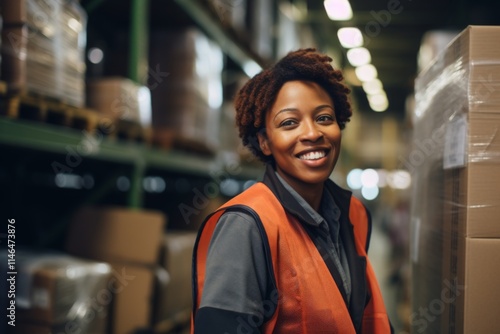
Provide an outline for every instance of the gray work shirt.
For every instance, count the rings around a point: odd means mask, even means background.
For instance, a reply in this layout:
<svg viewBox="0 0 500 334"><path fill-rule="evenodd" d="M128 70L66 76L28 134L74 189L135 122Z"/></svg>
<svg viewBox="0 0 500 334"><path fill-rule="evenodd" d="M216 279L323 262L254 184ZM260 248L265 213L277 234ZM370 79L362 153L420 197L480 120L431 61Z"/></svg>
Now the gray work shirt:
<svg viewBox="0 0 500 334"><path fill-rule="evenodd" d="M212 235L207 258L205 284L200 307L210 307L248 314L263 315L268 283L265 255L263 244L257 225L251 216L241 212L226 212L220 218ZM333 260L340 274L347 297L348 303L351 295L351 279L346 255L339 236L339 223L340 211L331 194L324 188L319 213L314 210L286 181L276 174L285 188L316 222L316 227L327 231L328 254Z"/></svg>

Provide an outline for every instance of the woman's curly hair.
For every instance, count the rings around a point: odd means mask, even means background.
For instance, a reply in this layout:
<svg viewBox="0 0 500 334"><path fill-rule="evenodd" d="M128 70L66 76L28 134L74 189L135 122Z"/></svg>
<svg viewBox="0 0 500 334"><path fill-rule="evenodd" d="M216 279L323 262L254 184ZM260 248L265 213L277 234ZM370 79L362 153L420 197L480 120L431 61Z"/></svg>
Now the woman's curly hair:
<svg viewBox="0 0 500 334"><path fill-rule="evenodd" d="M270 110L281 88L286 82L298 80L315 82L327 92L333 101L336 119L340 129L344 129L352 114L351 107L348 97L350 89L342 83L343 78L342 71L333 69L330 63L333 59L328 56L318 53L313 47L290 52L273 66L262 71L247 82L238 93L235 98L236 124L239 129L239 135L243 142L260 160L267 162L273 159L261 153L257 137L257 134L265 129L265 120L266 112Z"/></svg>

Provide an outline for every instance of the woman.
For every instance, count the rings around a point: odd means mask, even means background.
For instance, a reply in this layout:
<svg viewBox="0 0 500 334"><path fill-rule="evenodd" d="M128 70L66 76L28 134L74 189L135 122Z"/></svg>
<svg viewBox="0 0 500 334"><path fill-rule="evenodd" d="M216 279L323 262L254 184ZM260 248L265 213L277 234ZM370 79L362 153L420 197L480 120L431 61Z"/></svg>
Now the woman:
<svg viewBox="0 0 500 334"><path fill-rule="evenodd" d="M192 333L389 333L391 328L375 276L367 257L370 229L370 217L362 203L329 179L339 156L341 141L341 132L352 113L348 98L349 90L342 82L342 73L329 65L332 59L311 49L303 49L290 53L273 66L249 80L236 97L236 119L242 141L259 158L267 164L264 179L231 200L207 218L200 230L195 247L193 266L194 307L192 317Z"/></svg>

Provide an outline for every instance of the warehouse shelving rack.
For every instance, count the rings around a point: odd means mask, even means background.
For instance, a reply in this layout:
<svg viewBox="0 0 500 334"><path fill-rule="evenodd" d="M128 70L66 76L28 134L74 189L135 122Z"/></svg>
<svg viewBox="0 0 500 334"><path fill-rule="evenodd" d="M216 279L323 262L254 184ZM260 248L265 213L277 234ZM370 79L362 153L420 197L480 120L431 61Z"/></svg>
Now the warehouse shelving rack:
<svg viewBox="0 0 500 334"><path fill-rule="evenodd" d="M205 156L178 150L165 150L138 142L103 136L99 137L94 149L81 155L82 164L73 169L82 175L89 169L101 168L103 172L98 177L93 188L80 195L76 196L68 190L59 190L52 185L48 195L44 194L45 189L30 185L31 180L27 173L42 171L47 176L55 177L57 172L51 165L54 161L63 165L63 173L66 157L71 159L70 152L75 152L88 135L81 130L18 118L0 117L0 153L3 167L0 167L0 182L7 186L15 189L3 189L4 214L19 214L8 210L25 211L20 218L26 215L34 201L51 201L47 197L60 202L59 209L48 207L51 212L32 224L38 225L49 218L54 220L47 229L46 235L41 239L28 240L42 246L53 245L57 246L71 213L81 205L98 203L116 189L116 177L127 174L131 185L116 204L128 206L132 208L148 208L148 194L144 194L142 182L146 176L152 173L192 178L197 185L211 181L211 175L223 173L226 169L225 162L217 156ZM195 24L219 45L224 53L238 66L242 67L252 61L264 67L266 61L248 48L245 43L223 28L215 15L209 13L201 1L189 0L175 0L172 4L181 8ZM130 49L128 69L128 76L135 81L142 76L138 69L147 59L147 54L143 52L134 52L148 37L147 0L131 0L129 4L130 26ZM247 166L242 163L237 173L230 175L239 181L256 180L261 177L264 168L251 164ZM88 1L88 6L94 10L107 1ZM37 232L25 231L27 235Z"/></svg>

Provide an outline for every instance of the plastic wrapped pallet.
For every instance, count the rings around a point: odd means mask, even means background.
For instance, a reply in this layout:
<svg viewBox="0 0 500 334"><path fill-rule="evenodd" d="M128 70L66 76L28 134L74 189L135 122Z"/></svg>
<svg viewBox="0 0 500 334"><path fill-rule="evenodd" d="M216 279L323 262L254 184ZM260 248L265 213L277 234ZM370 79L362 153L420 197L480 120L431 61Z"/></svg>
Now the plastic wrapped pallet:
<svg viewBox="0 0 500 334"><path fill-rule="evenodd" d="M216 150L218 143L220 108L223 100L222 81L223 55L221 49L200 31L194 28L187 28L174 31L158 31L151 34L151 47L149 61L150 67L148 85L151 91L152 107L152 121L156 142L161 146L170 148L171 133L175 137L196 142L210 150Z"/></svg>
<svg viewBox="0 0 500 334"><path fill-rule="evenodd" d="M500 125L500 27L480 26L469 26L454 39L426 70L419 74L415 85L414 145L405 163L412 173L414 188L411 213L412 311L410 318L413 333L493 333L498 331L496 322L500 305L500 289L497 283L500 272L500 226L497 221L500 216L500 139L498 133Z"/></svg>
<svg viewBox="0 0 500 334"><path fill-rule="evenodd" d="M18 325L32 326L49 329L53 332L77 330L81 333L97 334L106 333L108 312L112 299L112 295L108 288L112 272L110 264L73 257L62 253L31 251L18 249L16 253L16 260L18 274L16 284L16 318Z"/></svg>
<svg viewBox="0 0 500 334"><path fill-rule="evenodd" d="M161 211L147 210L135 210L119 207L89 206L80 208L72 217L65 242L65 250L71 254L110 263L113 269L113 279L117 280L113 287L113 302L110 314L110 331L113 334L134 333L139 330L150 328L153 309L154 277L162 241L163 232L167 222L167 218Z"/></svg>
<svg viewBox="0 0 500 334"><path fill-rule="evenodd" d="M8 84L11 92L33 93L57 99L74 106L79 107L85 106L85 68L86 24L87 18L86 14L77 1L41 0L2 0L1 4L4 17L4 28L2 32L2 77Z"/></svg>

